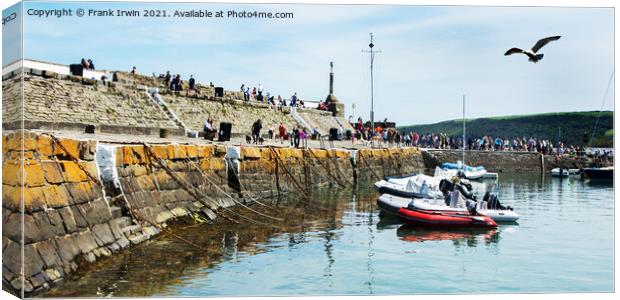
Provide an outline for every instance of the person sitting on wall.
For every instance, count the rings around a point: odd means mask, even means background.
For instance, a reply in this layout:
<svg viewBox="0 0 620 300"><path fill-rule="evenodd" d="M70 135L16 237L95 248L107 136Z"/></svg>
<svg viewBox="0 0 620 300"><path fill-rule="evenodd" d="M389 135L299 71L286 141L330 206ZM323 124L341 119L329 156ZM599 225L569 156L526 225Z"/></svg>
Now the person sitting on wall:
<svg viewBox="0 0 620 300"><path fill-rule="evenodd" d="M275 135L274 127L272 126L270 126L268 130L268 135L269 139L273 139Z"/></svg>
<svg viewBox="0 0 620 300"><path fill-rule="evenodd" d="M262 128L262 123L261 119L259 119L255 122L254 122L251 129L252 133L253 142L254 144L258 144L260 135L260 131Z"/></svg>
<svg viewBox="0 0 620 300"><path fill-rule="evenodd" d="M81 65L83 68L84 69L88 69L89 67L88 63L85 58L82 58L81 61Z"/></svg>
<svg viewBox="0 0 620 300"><path fill-rule="evenodd" d="M212 81L211 83L210 81L210 87L214 88L215 86Z"/></svg>
<svg viewBox="0 0 620 300"><path fill-rule="evenodd" d="M209 140L213 140L217 131L213 126L213 120L209 118L208 118L206 122L204 123L203 130L205 134L205 139Z"/></svg>
<svg viewBox="0 0 620 300"><path fill-rule="evenodd" d="M88 66L87 70L88 69L91 70L95 70L95 67L93 61L90 59L87 60Z"/></svg>

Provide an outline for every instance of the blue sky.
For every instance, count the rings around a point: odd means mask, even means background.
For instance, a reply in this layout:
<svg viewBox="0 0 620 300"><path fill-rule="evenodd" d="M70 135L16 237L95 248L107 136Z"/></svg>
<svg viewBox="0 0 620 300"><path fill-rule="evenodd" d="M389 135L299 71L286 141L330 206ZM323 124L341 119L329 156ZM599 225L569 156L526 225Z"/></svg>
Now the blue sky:
<svg viewBox="0 0 620 300"><path fill-rule="evenodd" d="M467 117L474 117L599 109L613 66L613 8L428 6L261 5L106 3L26 3L24 8L168 9L248 10L294 12L295 18L286 20L105 18L41 18L24 15L24 57L67 64L79 62L82 57L93 59L98 68L129 70L135 65L141 74L162 73L169 70L186 78L191 74L200 82L212 82L229 90L237 90L242 83L253 86L260 83L273 94L289 97L296 91L302 99L323 100L328 94L329 61L334 61L336 77L335 93L346 105L347 115L351 114L351 104L356 103L355 115L368 119L370 107L369 93L370 85L369 57L360 51L367 48L370 32L374 32L376 48L382 50L375 60L375 119L387 118L403 125L435 122L461 117L461 95L467 94ZM507 49L514 46L530 48L537 39L552 35L562 35L561 39L542 48L545 58L538 64L529 63L524 55L502 56ZM613 87L604 108L613 109Z"/></svg>

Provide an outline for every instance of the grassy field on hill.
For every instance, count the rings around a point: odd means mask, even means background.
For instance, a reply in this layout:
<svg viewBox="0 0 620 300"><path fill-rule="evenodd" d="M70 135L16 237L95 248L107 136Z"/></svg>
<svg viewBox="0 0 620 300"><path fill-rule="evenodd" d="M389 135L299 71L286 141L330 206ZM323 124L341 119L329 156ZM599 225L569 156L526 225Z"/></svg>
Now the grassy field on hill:
<svg viewBox="0 0 620 300"><path fill-rule="evenodd" d="M592 133L599 113L597 110L587 112L567 112L526 115L505 116L471 119L466 119L467 138L478 138L485 135L498 136L503 138L522 137L531 137L556 141L558 137L567 144L579 145L583 143L584 132L589 138ZM406 132L414 131L420 133L445 133L455 136L462 136L462 120L458 119L431 124L401 126L397 129ZM591 146L602 147L611 147L613 143L613 111L602 111L600 118Z"/></svg>

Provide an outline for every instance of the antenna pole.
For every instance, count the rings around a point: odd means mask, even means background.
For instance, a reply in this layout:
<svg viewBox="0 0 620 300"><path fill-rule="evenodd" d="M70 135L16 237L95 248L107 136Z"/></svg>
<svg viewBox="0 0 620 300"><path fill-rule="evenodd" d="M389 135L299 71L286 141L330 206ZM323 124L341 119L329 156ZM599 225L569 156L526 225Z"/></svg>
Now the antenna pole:
<svg viewBox="0 0 620 300"><path fill-rule="evenodd" d="M369 46L370 50L362 50L362 52L366 53L370 53L370 63L371 85L371 108L370 113L371 129L373 133L375 129L374 122L374 72L373 74L374 62L375 54L380 53L382 52L380 51L374 50L373 35L374 34L370 33L370 42Z"/></svg>
<svg viewBox="0 0 620 300"><path fill-rule="evenodd" d="M465 167L465 152L466 138L466 134L465 115L465 96L463 93L463 100L462 98L463 106L463 126L462 145L462 158L463 170Z"/></svg>

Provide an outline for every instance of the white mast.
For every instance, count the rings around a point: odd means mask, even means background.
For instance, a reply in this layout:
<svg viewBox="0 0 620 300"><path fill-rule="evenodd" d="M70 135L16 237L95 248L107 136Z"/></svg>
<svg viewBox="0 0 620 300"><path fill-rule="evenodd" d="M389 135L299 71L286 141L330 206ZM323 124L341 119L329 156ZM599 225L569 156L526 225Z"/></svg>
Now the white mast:
<svg viewBox="0 0 620 300"><path fill-rule="evenodd" d="M462 145L462 161L463 169L465 169L465 152L466 138L466 134L465 115L465 96L463 93L463 120L463 126Z"/></svg>

